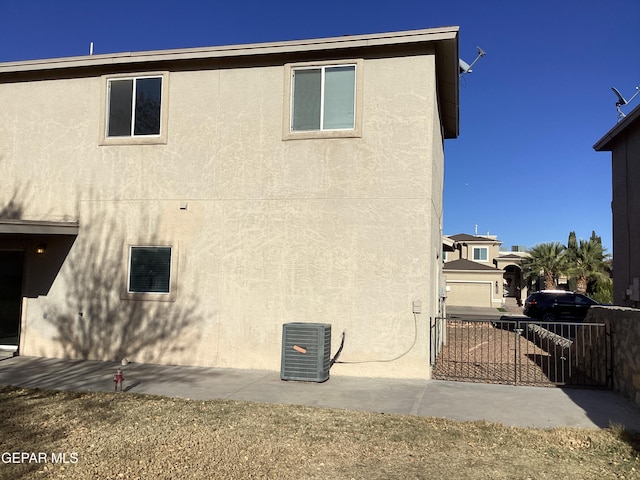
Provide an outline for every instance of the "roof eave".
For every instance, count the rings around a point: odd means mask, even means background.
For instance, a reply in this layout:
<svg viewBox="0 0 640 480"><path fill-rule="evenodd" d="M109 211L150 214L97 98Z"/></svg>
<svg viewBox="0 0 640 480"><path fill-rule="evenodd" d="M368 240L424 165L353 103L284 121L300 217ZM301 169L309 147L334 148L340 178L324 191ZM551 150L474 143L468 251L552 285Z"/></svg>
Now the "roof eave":
<svg viewBox="0 0 640 480"><path fill-rule="evenodd" d="M298 53L321 50L346 49L365 47L385 46L453 40L457 40L458 27L439 28L383 33L276 42L176 49L104 54L0 63L0 73L10 72L86 67L111 64L188 60L203 58L215 58L292 53Z"/></svg>
<svg viewBox="0 0 640 480"><path fill-rule="evenodd" d="M640 117L640 105L638 105L601 138L593 147L595 151L611 151L615 142L617 136L622 132L630 125Z"/></svg>
<svg viewBox="0 0 640 480"><path fill-rule="evenodd" d="M79 231L79 222L73 222L41 221L27 220L0 219L0 234L13 234L46 235L70 235L77 236Z"/></svg>

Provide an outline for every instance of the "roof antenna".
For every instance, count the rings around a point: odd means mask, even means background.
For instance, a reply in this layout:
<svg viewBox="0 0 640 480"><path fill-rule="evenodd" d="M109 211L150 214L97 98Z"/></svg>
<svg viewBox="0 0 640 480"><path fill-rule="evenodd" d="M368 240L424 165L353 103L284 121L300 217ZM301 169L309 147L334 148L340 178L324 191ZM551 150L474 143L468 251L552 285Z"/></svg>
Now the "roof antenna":
<svg viewBox="0 0 640 480"><path fill-rule="evenodd" d="M620 122L626 115L622 112L621 107L626 105L630 103L640 92L640 86L635 86L636 93L627 101L615 87L611 87L612 90L618 98L618 100L616 103L616 107L618 114L618 122Z"/></svg>
<svg viewBox="0 0 640 480"><path fill-rule="evenodd" d="M471 64L467 64L463 59L459 59L459 75L460 77L464 74L472 73L472 68L478 61L478 60L486 55L486 52L479 47L477 47L477 56Z"/></svg>
<svg viewBox="0 0 640 480"><path fill-rule="evenodd" d="M92 42L90 42L90 48L89 55L92 56L93 54L94 47L94 43Z"/></svg>

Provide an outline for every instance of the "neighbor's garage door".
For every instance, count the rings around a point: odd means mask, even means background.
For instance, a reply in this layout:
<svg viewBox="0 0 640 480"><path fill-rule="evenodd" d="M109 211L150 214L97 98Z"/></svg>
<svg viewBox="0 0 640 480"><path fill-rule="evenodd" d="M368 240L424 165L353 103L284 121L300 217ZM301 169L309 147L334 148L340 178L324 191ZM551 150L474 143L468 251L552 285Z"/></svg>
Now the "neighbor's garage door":
<svg viewBox="0 0 640 480"><path fill-rule="evenodd" d="M491 288L492 286L490 282L446 282L449 289L447 296L446 304L452 306L465 306L492 307L491 296Z"/></svg>

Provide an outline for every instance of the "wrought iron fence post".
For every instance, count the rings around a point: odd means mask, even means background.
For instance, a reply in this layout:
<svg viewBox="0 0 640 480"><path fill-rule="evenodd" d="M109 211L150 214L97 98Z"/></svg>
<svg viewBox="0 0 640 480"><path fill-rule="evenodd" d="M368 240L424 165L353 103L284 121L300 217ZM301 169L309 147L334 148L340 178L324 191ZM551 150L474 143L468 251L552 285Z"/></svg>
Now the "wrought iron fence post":
<svg viewBox="0 0 640 480"><path fill-rule="evenodd" d="M615 355L614 346L614 336L615 332L611 326L611 322L605 322L605 354L607 366L606 370L607 372L606 384L607 388L614 389L614 353Z"/></svg>
<svg viewBox="0 0 640 480"><path fill-rule="evenodd" d="M520 343L523 331L520 327L520 321L518 321L514 330L516 334L515 343L514 374L514 385L518 385L518 373L520 370L519 366L520 352L521 347Z"/></svg>

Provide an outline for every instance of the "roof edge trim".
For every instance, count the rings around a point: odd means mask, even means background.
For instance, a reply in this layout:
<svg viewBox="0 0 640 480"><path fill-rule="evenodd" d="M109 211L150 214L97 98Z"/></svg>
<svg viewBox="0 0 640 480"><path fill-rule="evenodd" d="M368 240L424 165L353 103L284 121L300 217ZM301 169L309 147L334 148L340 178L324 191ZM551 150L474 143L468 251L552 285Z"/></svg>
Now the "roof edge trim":
<svg viewBox="0 0 640 480"><path fill-rule="evenodd" d="M459 26L383 33L286 41L209 47L131 52L57 58L0 63L0 74L7 73L101 66L102 65L130 64L150 62L232 57L303 52L319 50L398 45L447 40L455 40L459 31Z"/></svg>
<svg viewBox="0 0 640 480"><path fill-rule="evenodd" d="M0 219L0 234L20 234L43 235L72 235L77 236L79 231L79 222L73 222L38 221L30 220Z"/></svg>
<svg viewBox="0 0 640 480"><path fill-rule="evenodd" d="M593 146L594 151L610 151L613 146L610 145L623 130L640 116L640 105L638 105L628 114L612 128L597 142Z"/></svg>

